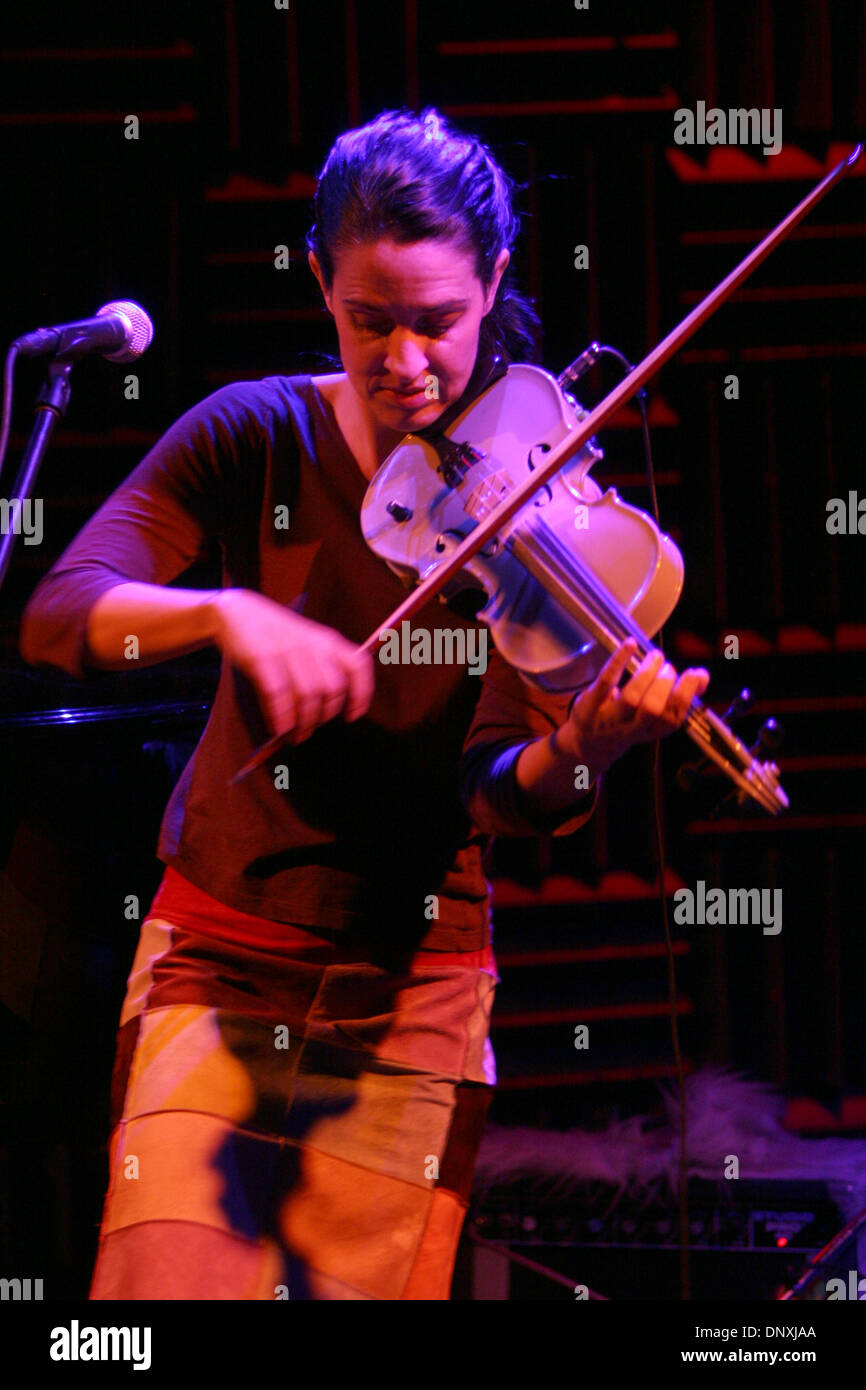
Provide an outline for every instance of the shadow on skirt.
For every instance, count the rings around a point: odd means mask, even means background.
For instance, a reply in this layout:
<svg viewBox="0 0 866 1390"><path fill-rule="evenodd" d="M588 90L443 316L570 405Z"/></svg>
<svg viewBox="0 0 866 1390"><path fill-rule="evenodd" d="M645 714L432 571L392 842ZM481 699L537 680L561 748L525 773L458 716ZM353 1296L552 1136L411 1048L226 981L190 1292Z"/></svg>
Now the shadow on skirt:
<svg viewBox="0 0 866 1390"><path fill-rule="evenodd" d="M475 952L461 965L434 952L418 952L403 974L344 957L336 946L286 953L238 946L152 917L144 922L121 1016L113 1080L109 1180L90 1295L93 1300L447 1299L479 1144L496 1077L488 1026L497 977L491 953L480 966Z"/></svg>

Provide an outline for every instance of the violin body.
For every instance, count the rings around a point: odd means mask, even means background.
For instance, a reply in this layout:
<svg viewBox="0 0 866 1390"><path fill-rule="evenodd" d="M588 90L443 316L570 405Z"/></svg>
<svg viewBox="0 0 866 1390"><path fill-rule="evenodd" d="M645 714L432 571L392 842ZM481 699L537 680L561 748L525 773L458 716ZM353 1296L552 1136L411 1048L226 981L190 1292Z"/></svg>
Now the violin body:
<svg viewBox="0 0 866 1390"><path fill-rule="evenodd" d="M654 635L674 609L683 586L683 560L677 548L645 512L622 501L613 487L603 493L589 472L603 454L591 439L537 494L527 508L505 524L492 543L476 554L442 592L444 599L472 584L486 592L487 602L477 615L488 624L498 651L530 681L549 691L571 691L595 679L609 651L528 574L509 544L538 519L575 549L597 580L648 636ZM497 503L530 473L547 452L571 433L585 414L544 369L519 363L482 392L449 426L444 437L456 443L469 440L479 457L464 469L419 435L408 435L383 463L368 488L361 514L361 527L368 544L391 568L414 583L427 577Z"/></svg>
<svg viewBox="0 0 866 1390"><path fill-rule="evenodd" d="M387 458L370 482L361 511L361 528L369 547L412 585L434 587L444 600L471 586L485 599L477 614L491 629L498 652L529 682L553 692L574 692L592 681L608 657L627 636L635 639L636 651L628 668L633 672L652 648L649 639L673 611L683 584L683 560L677 548L646 513L621 501L613 487L603 493L589 472L601 455L584 422L589 417L548 372L529 364L513 364L441 432L407 436ZM761 763L718 716L694 699L684 727L706 757L727 773L742 791L774 815L788 805L775 764ZM451 560L457 551L473 550L461 564ZM470 535L481 526L486 529L474 547ZM544 475L533 489L531 475L535 470ZM492 517L508 511L497 528Z"/></svg>

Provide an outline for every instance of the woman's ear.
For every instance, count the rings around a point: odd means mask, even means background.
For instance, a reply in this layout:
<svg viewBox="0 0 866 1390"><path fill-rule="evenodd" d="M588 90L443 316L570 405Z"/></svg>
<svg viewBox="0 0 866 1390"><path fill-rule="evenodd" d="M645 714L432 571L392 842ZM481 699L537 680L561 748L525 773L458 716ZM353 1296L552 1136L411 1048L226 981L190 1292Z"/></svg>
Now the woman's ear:
<svg viewBox="0 0 866 1390"><path fill-rule="evenodd" d="M321 266L314 252L308 252L308 263L313 273L319 284L328 311L333 315L330 293L326 287L324 277Z"/></svg>
<svg viewBox="0 0 866 1390"><path fill-rule="evenodd" d="M503 248L499 255L495 264L491 281L485 300L483 316L487 315L492 308L495 301L501 279L511 259L509 249Z"/></svg>

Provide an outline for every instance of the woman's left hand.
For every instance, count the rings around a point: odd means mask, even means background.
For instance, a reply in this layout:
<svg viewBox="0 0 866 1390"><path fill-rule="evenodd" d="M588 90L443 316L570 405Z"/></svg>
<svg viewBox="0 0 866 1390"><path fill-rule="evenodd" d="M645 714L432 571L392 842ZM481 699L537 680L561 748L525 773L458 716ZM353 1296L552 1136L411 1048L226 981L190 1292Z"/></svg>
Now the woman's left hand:
<svg viewBox="0 0 866 1390"><path fill-rule="evenodd" d="M659 650L653 650L644 659L634 674L620 690L618 683L638 648L634 639L628 638L611 656L595 680L574 702L567 723L557 732L556 741L559 748L590 768L592 781L634 744L667 736L684 724L692 699L706 691L710 675L704 668L690 668L680 676Z"/></svg>

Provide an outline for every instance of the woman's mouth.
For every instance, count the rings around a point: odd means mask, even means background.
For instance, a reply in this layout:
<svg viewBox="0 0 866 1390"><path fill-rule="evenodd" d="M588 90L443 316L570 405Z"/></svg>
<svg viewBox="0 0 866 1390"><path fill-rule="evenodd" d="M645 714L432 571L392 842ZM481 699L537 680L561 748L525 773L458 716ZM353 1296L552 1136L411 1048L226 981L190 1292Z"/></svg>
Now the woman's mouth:
<svg viewBox="0 0 866 1390"><path fill-rule="evenodd" d="M424 387L414 388L408 391L402 391L391 388L381 388L382 393L404 406L416 406L429 403Z"/></svg>

